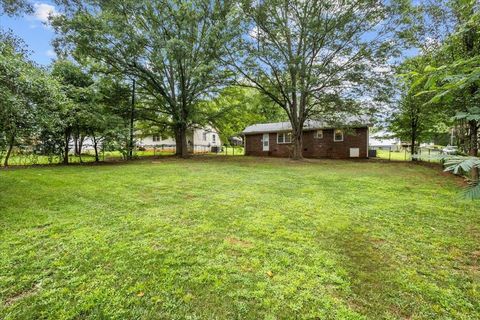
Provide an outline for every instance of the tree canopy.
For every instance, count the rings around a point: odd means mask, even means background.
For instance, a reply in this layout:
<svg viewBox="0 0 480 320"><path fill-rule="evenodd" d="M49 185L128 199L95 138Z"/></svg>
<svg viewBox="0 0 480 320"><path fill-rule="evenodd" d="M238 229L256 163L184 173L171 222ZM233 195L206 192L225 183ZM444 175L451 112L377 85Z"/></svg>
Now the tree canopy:
<svg viewBox="0 0 480 320"><path fill-rule="evenodd" d="M221 65L219 58L238 32L235 1L211 1L207 0L181 1L168 1L164 0L146 1L123 0L114 2L82 1L65 1L65 14L54 18L53 23L59 35L57 45L59 49L71 49L74 55L79 61L92 60L108 67L110 71L119 72L126 78L135 79L143 91L147 102L153 110L175 133L178 154L183 156L187 154L186 131L202 118L198 116L199 104L226 83L231 76L230 72Z"/></svg>

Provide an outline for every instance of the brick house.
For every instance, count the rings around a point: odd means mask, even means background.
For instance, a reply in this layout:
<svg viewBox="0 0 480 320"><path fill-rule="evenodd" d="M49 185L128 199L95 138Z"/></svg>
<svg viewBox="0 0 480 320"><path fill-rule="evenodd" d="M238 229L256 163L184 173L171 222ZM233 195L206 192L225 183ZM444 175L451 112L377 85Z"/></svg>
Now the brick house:
<svg viewBox="0 0 480 320"><path fill-rule="evenodd" d="M335 159L358 158L367 158L368 154L369 126L366 121L361 122L355 121L350 121L348 126L344 126L337 128L328 125L321 121L307 120L304 125L303 140L303 156L307 158L331 158ZM245 144L245 155L252 156L288 157L292 154L291 134L291 126L289 122L282 122L278 123L256 124L246 128L243 132Z"/></svg>

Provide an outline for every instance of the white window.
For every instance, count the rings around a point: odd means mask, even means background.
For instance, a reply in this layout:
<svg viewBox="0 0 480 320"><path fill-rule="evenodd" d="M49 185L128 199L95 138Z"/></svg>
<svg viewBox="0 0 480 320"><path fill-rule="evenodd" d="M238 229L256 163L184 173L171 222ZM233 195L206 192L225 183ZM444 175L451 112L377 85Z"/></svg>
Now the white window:
<svg viewBox="0 0 480 320"><path fill-rule="evenodd" d="M344 134L343 130L337 129L335 130L334 131L334 142L339 142L344 141Z"/></svg>
<svg viewBox="0 0 480 320"><path fill-rule="evenodd" d="M203 141L207 141L207 133L205 132L203 132Z"/></svg>
<svg viewBox="0 0 480 320"><path fill-rule="evenodd" d="M214 134L212 134L212 142L215 143L216 141L216 135Z"/></svg>
<svg viewBox="0 0 480 320"><path fill-rule="evenodd" d="M281 133L277 133L277 143L280 144L286 144L291 143L291 133L289 132L285 132Z"/></svg>
<svg viewBox="0 0 480 320"><path fill-rule="evenodd" d="M162 140L161 137L161 135L159 134L154 134L153 137L153 142L158 142Z"/></svg>
<svg viewBox="0 0 480 320"><path fill-rule="evenodd" d="M323 139L323 130L317 130L315 133L315 138L318 139Z"/></svg>

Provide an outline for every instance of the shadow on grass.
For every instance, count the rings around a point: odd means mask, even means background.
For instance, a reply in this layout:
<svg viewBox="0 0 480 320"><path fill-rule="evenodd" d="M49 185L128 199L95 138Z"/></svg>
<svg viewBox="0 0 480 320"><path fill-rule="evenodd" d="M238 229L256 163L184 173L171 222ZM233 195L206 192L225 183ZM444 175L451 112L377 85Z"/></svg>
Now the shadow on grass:
<svg viewBox="0 0 480 320"><path fill-rule="evenodd" d="M325 235L326 239L326 243L339 257L340 263L344 268L348 276L351 290L349 296L344 298L349 306L354 310L364 315L375 319L397 317L410 319L411 313L408 309L400 308L398 304L398 297L402 294L402 290L395 281L398 272L395 267L393 259L384 251L381 248L384 241L382 239L371 237L367 231L349 228L340 232L336 232Z"/></svg>

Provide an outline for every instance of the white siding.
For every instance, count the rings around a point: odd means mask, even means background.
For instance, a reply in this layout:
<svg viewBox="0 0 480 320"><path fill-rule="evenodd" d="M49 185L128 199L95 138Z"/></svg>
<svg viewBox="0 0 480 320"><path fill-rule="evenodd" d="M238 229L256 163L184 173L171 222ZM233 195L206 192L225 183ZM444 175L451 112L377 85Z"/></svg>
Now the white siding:
<svg viewBox="0 0 480 320"><path fill-rule="evenodd" d="M204 128L197 128L190 131L187 135L187 142L191 148L193 145L195 148L194 152L202 152L209 151L209 147L218 146L222 145L218 132L214 129L210 127ZM158 141L154 141L153 136L147 136L140 138L137 137L137 146L143 146L148 147L150 146L175 145L175 139L172 137L162 137L162 140Z"/></svg>
<svg viewBox="0 0 480 320"><path fill-rule="evenodd" d="M165 137L161 136L162 140L158 141L153 141L153 136L146 136L141 138L137 137L137 145L142 146L150 146L169 145L175 145L175 141L176 140L171 137Z"/></svg>

